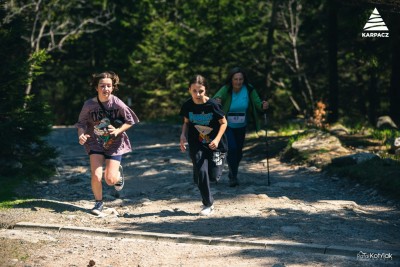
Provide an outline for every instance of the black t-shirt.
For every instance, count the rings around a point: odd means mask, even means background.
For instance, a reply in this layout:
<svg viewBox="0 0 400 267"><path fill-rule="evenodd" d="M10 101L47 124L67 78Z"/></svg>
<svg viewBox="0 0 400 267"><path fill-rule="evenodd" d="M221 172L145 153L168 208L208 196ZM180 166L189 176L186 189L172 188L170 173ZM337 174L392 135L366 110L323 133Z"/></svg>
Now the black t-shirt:
<svg viewBox="0 0 400 267"><path fill-rule="evenodd" d="M202 147L210 150L208 146L211 141L215 138L218 133L220 126L219 120L224 117L224 113L221 108L221 105L215 100L210 98L206 103L202 104L195 104L191 97L183 104L180 111L180 115L189 119L188 136L188 142L190 150L196 150ZM218 147L217 151L223 152L227 152L227 141L225 133L221 138Z"/></svg>

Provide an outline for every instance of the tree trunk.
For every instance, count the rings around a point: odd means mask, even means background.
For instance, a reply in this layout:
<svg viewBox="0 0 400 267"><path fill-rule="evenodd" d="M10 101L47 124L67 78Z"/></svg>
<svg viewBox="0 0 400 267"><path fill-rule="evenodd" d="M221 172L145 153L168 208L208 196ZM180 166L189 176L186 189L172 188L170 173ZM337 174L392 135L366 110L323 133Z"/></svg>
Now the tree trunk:
<svg viewBox="0 0 400 267"><path fill-rule="evenodd" d="M26 87L25 91L25 95L30 95L31 90L32 86L31 82L29 82Z"/></svg>
<svg viewBox="0 0 400 267"><path fill-rule="evenodd" d="M376 71L377 73L377 68L372 66L369 70L370 81L368 89L368 100L369 104L368 109L368 118L369 122L373 125L375 125L377 117L377 110L379 105L379 101L377 91L377 83L378 81Z"/></svg>
<svg viewBox="0 0 400 267"><path fill-rule="evenodd" d="M339 91L338 86L338 78L337 55L338 51L337 44L337 5L335 1L329 1L328 8L328 36L329 34L328 43L328 61L329 77L329 81L328 108L330 112L328 116L328 122L332 123L337 122L338 118L339 101L338 100Z"/></svg>
<svg viewBox="0 0 400 267"><path fill-rule="evenodd" d="M267 42L266 47L266 67L265 71L266 83L266 90L265 90L263 98L266 99L267 97L266 93L270 92L271 88L271 80L272 58L272 50L274 42L274 33L276 25L277 17L278 4L278 0L274 0L272 6L272 11L271 18L268 30Z"/></svg>
<svg viewBox="0 0 400 267"><path fill-rule="evenodd" d="M365 96L366 86L364 86L364 81L361 73L357 71L356 72L356 91L357 97L356 97L358 109L360 114L363 116L363 119L367 119L367 109L366 105L367 101Z"/></svg>
<svg viewBox="0 0 400 267"><path fill-rule="evenodd" d="M393 16L390 32L390 37L392 41L392 60L391 79L391 83L389 91L390 107L390 115L393 121L399 126L400 124L400 77L399 73L400 67L400 49L399 51L400 43L400 20L397 14L393 14L392 18Z"/></svg>

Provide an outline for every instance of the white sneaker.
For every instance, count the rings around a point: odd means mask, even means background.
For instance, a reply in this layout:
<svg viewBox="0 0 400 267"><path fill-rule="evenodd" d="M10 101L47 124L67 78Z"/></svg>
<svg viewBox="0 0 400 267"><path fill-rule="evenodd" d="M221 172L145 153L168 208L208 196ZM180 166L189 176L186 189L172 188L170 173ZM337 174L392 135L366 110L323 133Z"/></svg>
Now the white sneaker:
<svg viewBox="0 0 400 267"><path fill-rule="evenodd" d="M200 212L199 214L203 216L207 216L211 214L213 212L214 208L213 204L212 206L206 207L207 206L203 206L203 208Z"/></svg>

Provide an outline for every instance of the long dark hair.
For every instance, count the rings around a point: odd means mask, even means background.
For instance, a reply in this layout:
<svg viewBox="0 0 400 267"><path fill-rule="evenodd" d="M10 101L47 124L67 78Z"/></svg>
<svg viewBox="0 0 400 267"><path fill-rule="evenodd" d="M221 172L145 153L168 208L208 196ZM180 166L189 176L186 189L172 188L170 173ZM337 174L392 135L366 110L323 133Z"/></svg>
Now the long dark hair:
<svg viewBox="0 0 400 267"><path fill-rule="evenodd" d="M208 82L204 76L197 74L193 76L189 81L189 89L192 84L199 84L204 86L206 90L206 92L209 88Z"/></svg>
<svg viewBox="0 0 400 267"><path fill-rule="evenodd" d="M244 80L243 84L247 87L249 86L247 75L245 71L241 68L239 67L235 67L231 69L228 74L225 83L225 85L231 88L232 88L232 80L233 76L237 73L241 73L243 76Z"/></svg>
<svg viewBox="0 0 400 267"><path fill-rule="evenodd" d="M96 89L100 80L106 78L110 78L112 81L113 90L114 92L118 90L119 78L119 77L115 72L111 71L106 71L99 74L92 74L91 80L89 82L91 89L97 90Z"/></svg>

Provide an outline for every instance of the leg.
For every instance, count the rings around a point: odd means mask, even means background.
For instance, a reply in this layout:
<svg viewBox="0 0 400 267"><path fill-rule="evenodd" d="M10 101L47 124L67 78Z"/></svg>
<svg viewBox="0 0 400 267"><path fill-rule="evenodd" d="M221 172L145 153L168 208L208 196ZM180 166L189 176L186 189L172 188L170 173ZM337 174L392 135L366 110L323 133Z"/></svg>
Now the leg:
<svg viewBox="0 0 400 267"><path fill-rule="evenodd" d="M209 168L209 178L211 182L216 182L218 183L221 177L223 172L223 168L226 160L225 157L226 157L226 153L220 152L215 152L217 151L213 152L212 160L208 162Z"/></svg>
<svg viewBox="0 0 400 267"><path fill-rule="evenodd" d="M90 156L91 176L91 184L93 193L96 201L102 201L102 176L104 159L104 155L98 154L91 154Z"/></svg>
<svg viewBox="0 0 400 267"><path fill-rule="evenodd" d="M229 170L229 177L231 186L237 186L237 176L238 172L239 164L242 158L243 152L242 152L244 144L246 129L246 127L240 128L232 128L228 127L227 130L228 148L229 148L227 157Z"/></svg>
<svg viewBox="0 0 400 267"><path fill-rule="evenodd" d="M204 206L208 207L213 205L214 200L211 194L209 177L208 168L208 164L210 159L207 158L206 152L199 150L194 156L193 154L195 166L198 179L198 187L200 191L202 198L202 202Z"/></svg>
<svg viewBox="0 0 400 267"><path fill-rule="evenodd" d="M242 127L244 128L238 128L236 133L237 151L238 155L237 153L238 166L243 156L243 150L245 139L246 131L246 127Z"/></svg>
<svg viewBox="0 0 400 267"><path fill-rule="evenodd" d="M229 179L231 182L236 180L237 179L238 165L238 159L237 153L238 155L238 149L236 139L235 130L232 128L228 127L226 133L227 134L228 146L229 150L228 151L227 159L229 170Z"/></svg>
<svg viewBox="0 0 400 267"><path fill-rule="evenodd" d="M117 183L120 179L120 171L119 169L120 165L120 161L113 159L106 159L105 176L105 180L107 184L107 185L112 186Z"/></svg>
<svg viewBox="0 0 400 267"><path fill-rule="evenodd" d="M190 156L193 166L193 180L194 184L198 185L198 179L199 181L198 174L198 173L196 169L196 163L194 157L191 153L190 154L189 152Z"/></svg>

